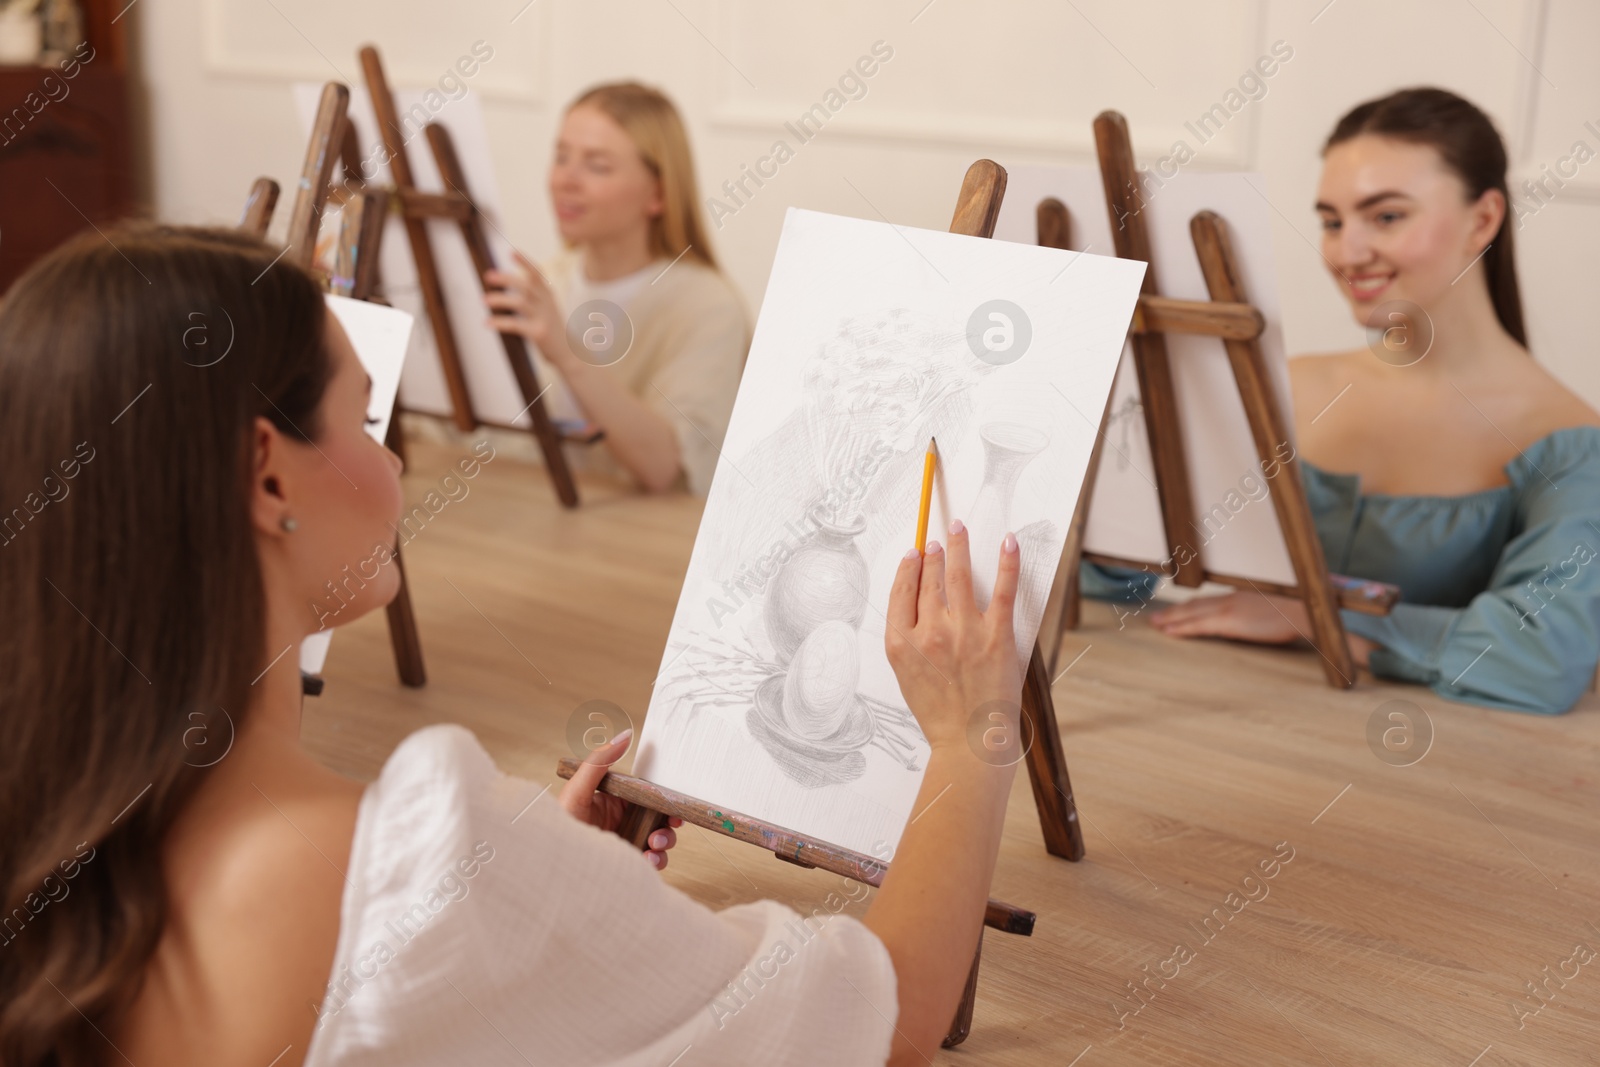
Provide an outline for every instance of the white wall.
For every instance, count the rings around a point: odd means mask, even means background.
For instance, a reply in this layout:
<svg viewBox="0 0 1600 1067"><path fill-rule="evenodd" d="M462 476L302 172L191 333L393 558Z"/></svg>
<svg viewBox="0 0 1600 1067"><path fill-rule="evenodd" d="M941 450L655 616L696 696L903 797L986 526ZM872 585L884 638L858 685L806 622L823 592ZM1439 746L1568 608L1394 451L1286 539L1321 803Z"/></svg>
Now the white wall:
<svg viewBox="0 0 1600 1067"><path fill-rule="evenodd" d="M1155 162L1180 137L1197 150L1193 168L1262 170L1276 214L1276 248L1289 350L1302 353L1361 343L1318 255L1313 201L1320 143L1340 113L1361 100L1401 86L1432 83L1463 93L1490 112L1507 136L1516 166L1513 186L1557 168L1579 140L1600 153L1600 4L1585 0L1077 0L1073 3L952 0L820 0L785 6L723 0L522 0L148 0L129 12L149 100L154 203L159 215L175 221L234 222L251 179L266 173L287 184L299 171L304 139L287 87L303 78L360 81L354 48L369 40L382 47L396 85L428 85L480 38L496 51L472 84L484 99L508 234L538 259L555 241L542 182L562 104L594 81L634 76L664 88L685 112L707 196L784 138L796 155L715 231L716 250L754 308L759 304L784 211L789 204L934 228L946 227L964 167L980 155L1008 164L1092 162L1091 118L1111 106L1129 117L1141 165ZM1535 354L1593 403L1600 404L1600 363L1591 356L1600 327L1594 249L1600 241L1600 160L1583 166L1516 234ZM1293 50L1260 97L1203 146L1182 124L1206 111L1279 39ZM782 125L816 103L877 40L894 53L809 143L801 145Z"/></svg>

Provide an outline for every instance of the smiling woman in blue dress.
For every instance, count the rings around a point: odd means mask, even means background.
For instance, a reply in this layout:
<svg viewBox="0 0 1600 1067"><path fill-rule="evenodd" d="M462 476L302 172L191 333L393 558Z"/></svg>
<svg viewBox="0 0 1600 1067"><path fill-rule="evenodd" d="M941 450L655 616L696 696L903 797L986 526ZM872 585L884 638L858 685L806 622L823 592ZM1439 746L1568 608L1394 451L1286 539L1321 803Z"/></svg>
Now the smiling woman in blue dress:
<svg viewBox="0 0 1600 1067"><path fill-rule="evenodd" d="M1427 684L1441 697L1507 709L1551 713L1567 710L1592 683L1600 646L1600 415L1529 356L1514 262L1504 144L1486 115L1468 101L1442 90L1421 87L1364 103L1341 119L1326 143L1316 208L1323 225L1322 254L1358 322L1384 332L1382 345L1290 362L1298 447L1311 507L1331 571L1398 584L1403 600L1387 618L1343 612L1357 661L1378 676ZM1255 593L1198 598L1153 614L1151 623L1170 634L1289 644L1311 630L1301 601Z"/></svg>

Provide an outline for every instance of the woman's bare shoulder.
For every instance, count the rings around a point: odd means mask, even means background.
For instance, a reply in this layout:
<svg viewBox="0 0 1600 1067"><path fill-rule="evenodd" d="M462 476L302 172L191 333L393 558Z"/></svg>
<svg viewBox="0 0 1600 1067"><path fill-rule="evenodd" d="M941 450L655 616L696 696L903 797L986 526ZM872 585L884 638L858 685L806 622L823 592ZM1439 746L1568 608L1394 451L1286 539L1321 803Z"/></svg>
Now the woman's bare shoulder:
<svg viewBox="0 0 1600 1067"><path fill-rule="evenodd" d="M327 984L337 944L346 871L359 803L359 785L322 784L310 789L250 786L244 792L230 784L207 797L198 818L182 819L166 845L171 904L167 927L119 1040L136 1062L205 1063L220 1047L239 1054L218 1058L242 1062L265 1050L269 1060L290 1042L304 1053ZM188 1008L198 996L210 1007L199 1015Z"/></svg>
<svg viewBox="0 0 1600 1067"><path fill-rule="evenodd" d="M1324 408L1354 383L1371 372L1372 355L1365 349L1351 351L1299 355L1288 360L1289 379L1292 397L1296 412L1314 414Z"/></svg>
<svg viewBox="0 0 1600 1067"><path fill-rule="evenodd" d="M1535 431L1546 435L1557 430L1579 426L1600 426L1600 411L1569 387L1541 364L1533 363L1537 385L1535 391L1538 426Z"/></svg>
<svg viewBox="0 0 1600 1067"><path fill-rule="evenodd" d="M1291 357L1287 361L1292 382L1310 384L1337 379L1343 382L1349 381L1350 375L1365 372L1372 359L1371 352L1363 348L1346 351L1302 354Z"/></svg>

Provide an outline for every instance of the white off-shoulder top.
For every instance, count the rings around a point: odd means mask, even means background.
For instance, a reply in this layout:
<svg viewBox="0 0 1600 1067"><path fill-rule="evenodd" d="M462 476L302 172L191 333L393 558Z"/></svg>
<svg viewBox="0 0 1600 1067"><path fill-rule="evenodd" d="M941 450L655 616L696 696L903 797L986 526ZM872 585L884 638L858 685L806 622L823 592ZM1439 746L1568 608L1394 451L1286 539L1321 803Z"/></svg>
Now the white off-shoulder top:
<svg viewBox="0 0 1600 1067"><path fill-rule="evenodd" d="M415 732L397 747L361 800L344 893L338 947L305 1067L439 1065L703 1067L707 1065L881 1065L887 1061L897 1010L896 976L887 950L873 933L853 918L824 911L806 918L770 899L714 912L668 884L640 853L619 838L579 822L560 809L554 789L501 774L469 730L444 724Z"/></svg>

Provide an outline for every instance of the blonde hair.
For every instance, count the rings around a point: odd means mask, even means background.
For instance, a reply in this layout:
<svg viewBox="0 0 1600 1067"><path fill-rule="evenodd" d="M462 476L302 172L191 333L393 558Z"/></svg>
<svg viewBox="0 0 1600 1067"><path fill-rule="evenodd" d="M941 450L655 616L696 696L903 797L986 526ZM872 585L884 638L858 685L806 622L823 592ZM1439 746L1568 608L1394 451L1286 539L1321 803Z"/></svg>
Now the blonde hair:
<svg viewBox="0 0 1600 1067"><path fill-rule="evenodd" d="M631 81L604 84L590 88L573 101L567 111L585 105L595 107L616 122L630 136L644 163L661 183L663 207L661 213L650 221L650 247L656 255L674 259L685 252L713 269L717 267L700 211L693 159L681 117L670 99L656 89Z"/></svg>

